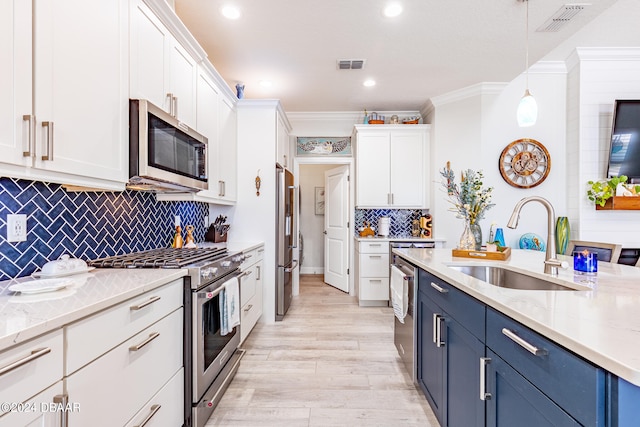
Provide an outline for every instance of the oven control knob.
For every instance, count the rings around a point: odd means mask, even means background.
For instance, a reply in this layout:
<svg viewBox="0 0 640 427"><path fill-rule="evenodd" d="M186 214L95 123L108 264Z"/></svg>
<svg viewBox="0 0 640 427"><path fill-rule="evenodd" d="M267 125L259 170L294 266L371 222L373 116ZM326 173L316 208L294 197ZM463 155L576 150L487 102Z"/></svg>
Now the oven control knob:
<svg viewBox="0 0 640 427"><path fill-rule="evenodd" d="M231 261L227 260L221 262L221 266L226 268L230 267L231 263Z"/></svg>
<svg viewBox="0 0 640 427"><path fill-rule="evenodd" d="M211 273L210 269L203 269L200 274L203 279L204 279L208 278Z"/></svg>
<svg viewBox="0 0 640 427"><path fill-rule="evenodd" d="M235 262L243 262L245 258L244 255L240 254L242 255L237 255L232 258L232 261Z"/></svg>
<svg viewBox="0 0 640 427"><path fill-rule="evenodd" d="M213 267L208 270L210 270L210 274L211 276L215 276L217 273L218 269L217 267Z"/></svg>

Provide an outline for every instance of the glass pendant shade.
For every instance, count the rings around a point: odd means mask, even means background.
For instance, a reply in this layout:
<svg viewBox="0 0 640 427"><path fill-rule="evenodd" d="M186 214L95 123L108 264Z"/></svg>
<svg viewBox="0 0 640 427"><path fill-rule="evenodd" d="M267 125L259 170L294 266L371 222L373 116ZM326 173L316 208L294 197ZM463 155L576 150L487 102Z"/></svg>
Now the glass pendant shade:
<svg viewBox="0 0 640 427"><path fill-rule="evenodd" d="M538 111L537 104L534 98L531 94L527 88L524 94L519 103L517 110L517 119L519 127L527 127L532 126L536 123Z"/></svg>

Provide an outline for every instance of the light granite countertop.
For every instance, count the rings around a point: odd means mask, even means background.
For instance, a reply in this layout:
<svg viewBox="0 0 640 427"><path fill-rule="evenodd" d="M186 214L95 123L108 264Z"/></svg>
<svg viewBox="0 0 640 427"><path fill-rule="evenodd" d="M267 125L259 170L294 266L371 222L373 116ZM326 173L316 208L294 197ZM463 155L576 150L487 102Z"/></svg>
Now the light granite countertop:
<svg viewBox="0 0 640 427"><path fill-rule="evenodd" d="M437 276L470 295L543 335L595 364L635 385L640 387L640 268L619 264L599 263L597 276L589 277L574 274L571 257L558 256L569 263L569 269L560 269L557 279L543 273L544 253L535 251L513 250L511 258L506 261L481 261L466 258L452 257L450 249L394 249L394 252L421 268ZM586 290L566 291L539 291L519 290L497 287L447 267L453 264L489 264L501 266L568 286Z"/></svg>
<svg viewBox="0 0 640 427"><path fill-rule="evenodd" d="M45 333L156 288L187 275L186 269L96 269L86 273L65 277L72 281L71 285L57 291L33 294L23 294L10 291L9 286L35 279L28 277L0 282L0 351Z"/></svg>

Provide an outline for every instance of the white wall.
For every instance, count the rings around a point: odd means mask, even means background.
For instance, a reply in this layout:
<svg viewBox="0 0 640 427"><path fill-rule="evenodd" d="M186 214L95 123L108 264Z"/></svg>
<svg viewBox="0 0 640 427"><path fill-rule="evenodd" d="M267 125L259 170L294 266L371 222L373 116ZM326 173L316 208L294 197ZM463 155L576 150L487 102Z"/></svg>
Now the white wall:
<svg viewBox="0 0 640 427"><path fill-rule="evenodd" d="M321 164L308 165L307 163L299 166L298 178L301 191L300 198L300 230L304 239L304 262L300 271L301 274L323 274L324 266L324 215L315 215L314 205L315 187L324 187L324 172L336 166L335 165Z"/></svg>
<svg viewBox="0 0 640 427"><path fill-rule="evenodd" d="M456 218L441 188L439 172L449 160L458 177L461 170L467 169L482 170L485 176L484 185L494 187L492 202L497 204L487 212L481 223L485 242L492 222L503 228L507 245L517 247L520 236L527 232L533 232L547 239L547 217L545 208L539 204L530 204L523 208L517 230L506 229L506 224L517 201L524 197L535 195L545 197L554 205L557 217L566 215L565 189L566 185L565 86L566 74L561 63L537 64L530 70L529 87L538 103L539 115L536 125L529 128L521 128L517 125L515 111L526 86L524 75L507 84L482 84L432 99L434 109L429 114L433 124L432 176L435 182L432 200L434 220L434 235L447 239L446 247L455 247L463 230L462 220ZM503 149L510 143L521 138L532 138L542 143L550 153L552 166L549 176L541 185L530 189L520 189L509 185L501 177L498 166L498 160Z"/></svg>
<svg viewBox="0 0 640 427"><path fill-rule="evenodd" d="M591 49L581 48L568 60L571 66L569 77L569 103L572 109L569 139L570 143L571 175L568 188L568 197L571 208L571 217L572 237L582 240L618 243L628 248L640 248L640 211L596 211L593 203L586 198L587 181L602 179L606 177L614 101L618 99L640 99L640 48L626 49Z"/></svg>

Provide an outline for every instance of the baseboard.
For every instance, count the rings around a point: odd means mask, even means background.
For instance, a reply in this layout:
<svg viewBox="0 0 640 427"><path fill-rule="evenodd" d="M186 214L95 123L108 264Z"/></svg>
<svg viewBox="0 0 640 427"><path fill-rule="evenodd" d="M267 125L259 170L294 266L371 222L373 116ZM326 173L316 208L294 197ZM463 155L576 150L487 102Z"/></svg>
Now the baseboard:
<svg viewBox="0 0 640 427"><path fill-rule="evenodd" d="M301 267L300 270L300 274L324 274L324 267Z"/></svg>

